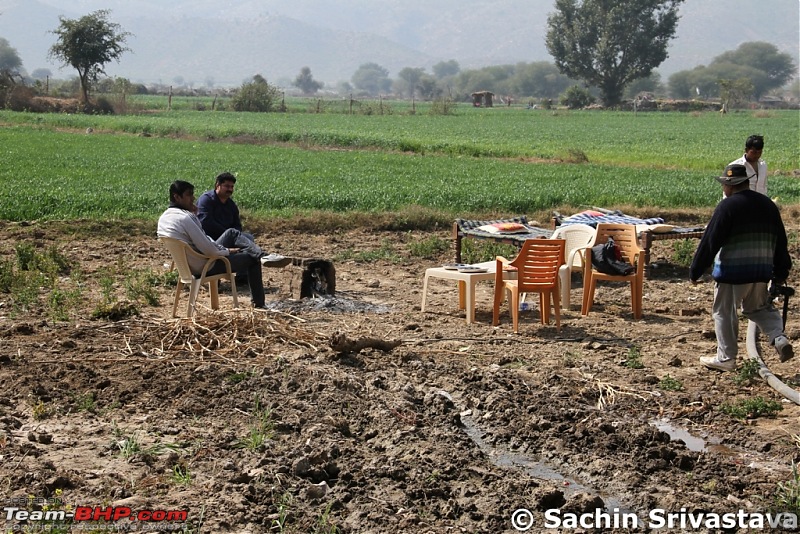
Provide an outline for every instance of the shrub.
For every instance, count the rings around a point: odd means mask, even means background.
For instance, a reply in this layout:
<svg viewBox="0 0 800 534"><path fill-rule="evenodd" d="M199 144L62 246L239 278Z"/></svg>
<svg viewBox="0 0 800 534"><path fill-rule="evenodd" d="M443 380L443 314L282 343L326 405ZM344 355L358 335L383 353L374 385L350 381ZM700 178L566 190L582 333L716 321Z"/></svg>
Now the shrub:
<svg viewBox="0 0 800 534"><path fill-rule="evenodd" d="M659 384L659 388L666 391L679 391L683 389L683 385L681 381L667 374L660 380Z"/></svg>
<svg viewBox="0 0 800 534"><path fill-rule="evenodd" d="M722 412L732 417L740 419L754 419L762 416L769 417L774 417L775 414L783 409L779 402L766 400L760 396L750 399L742 399L736 403L724 404L720 408Z"/></svg>
<svg viewBox="0 0 800 534"><path fill-rule="evenodd" d="M14 278L14 264L12 260L8 259L4 260L0 260L0 292L9 293L12 287Z"/></svg>
<svg viewBox="0 0 800 534"><path fill-rule="evenodd" d="M448 98L441 98L433 101L429 112L430 115L451 115L455 114L456 104L452 99Z"/></svg>
<svg viewBox="0 0 800 534"><path fill-rule="evenodd" d="M642 361L642 356L639 348L634 346L634 347L629 348L625 363L625 366L631 369L641 369L645 367Z"/></svg>
<svg viewBox="0 0 800 534"><path fill-rule="evenodd" d="M589 92L588 90L577 85L573 85L564 92L560 99L560 103L566 106L570 109L580 109L594 103L595 99Z"/></svg>
<svg viewBox="0 0 800 534"><path fill-rule="evenodd" d="M270 112L276 110L278 100L281 94L280 90L276 87L271 85L260 76L256 76L252 82L243 84L234 96L231 103L232 107L234 111L260 112Z"/></svg>
<svg viewBox="0 0 800 534"><path fill-rule="evenodd" d="M86 106L86 111L87 113L103 115L111 115L115 114L114 106L108 98L103 96L99 97L93 102Z"/></svg>
<svg viewBox="0 0 800 534"><path fill-rule="evenodd" d="M19 84L16 85L12 84L4 86L0 83L0 108L6 107L8 109L15 111L24 111L28 110L35 111L32 107L32 101L35 95L34 91L29 87Z"/></svg>
<svg viewBox="0 0 800 534"><path fill-rule="evenodd" d="M672 243L672 262L676 265L683 267L690 267L694 256L696 246L695 243L687 239L683 240L677 240Z"/></svg>
<svg viewBox="0 0 800 534"><path fill-rule="evenodd" d="M488 261L495 260L497 256L502 256L510 260L514 259L519 252L516 246L509 244L500 243L488 240L480 240L466 239L462 241L462 261L469 264L480 263Z"/></svg>
<svg viewBox="0 0 800 534"><path fill-rule="evenodd" d="M422 240L415 240L409 243L408 245L411 256L430 259L434 259L451 247L451 241L436 236L432 236Z"/></svg>
<svg viewBox="0 0 800 534"><path fill-rule="evenodd" d="M755 380L760 378L759 372L760 368L760 365L756 359L746 358L733 378L734 383L739 386L751 385Z"/></svg>

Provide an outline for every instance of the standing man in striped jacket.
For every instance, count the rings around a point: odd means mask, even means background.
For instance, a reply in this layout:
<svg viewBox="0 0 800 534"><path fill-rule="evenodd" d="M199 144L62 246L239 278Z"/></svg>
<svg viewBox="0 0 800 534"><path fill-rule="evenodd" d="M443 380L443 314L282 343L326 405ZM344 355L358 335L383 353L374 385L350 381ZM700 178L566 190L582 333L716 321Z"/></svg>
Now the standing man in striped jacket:
<svg viewBox="0 0 800 534"><path fill-rule="evenodd" d="M781 314L773 305L768 289L768 283L784 285L791 268L791 260L788 252L786 232L778 208L769 197L750 189L748 168L741 164L729 164L722 175L716 178L722 185L725 197L717 206L694 256L690 271L691 282L695 284L710 266L715 284L713 315L717 340L717 355L700 357L700 362L708 368L724 371L735 371L738 348L739 307L745 317L754 321L776 349L782 363L793 357L793 349L784 332Z"/></svg>

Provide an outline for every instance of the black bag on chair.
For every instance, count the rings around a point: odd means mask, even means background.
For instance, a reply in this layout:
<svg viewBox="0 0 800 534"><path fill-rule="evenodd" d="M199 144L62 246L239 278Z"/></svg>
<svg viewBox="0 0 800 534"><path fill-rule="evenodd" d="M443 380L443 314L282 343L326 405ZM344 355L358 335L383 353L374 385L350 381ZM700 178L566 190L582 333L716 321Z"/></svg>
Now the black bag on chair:
<svg viewBox="0 0 800 534"><path fill-rule="evenodd" d="M609 237L606 243L594 246L591 250L592 264L593 268L602 273L612 275L627 275L632 274L635 270L634 266L622 260L621 254L619 248L614 242L613 238Z"/></svg>

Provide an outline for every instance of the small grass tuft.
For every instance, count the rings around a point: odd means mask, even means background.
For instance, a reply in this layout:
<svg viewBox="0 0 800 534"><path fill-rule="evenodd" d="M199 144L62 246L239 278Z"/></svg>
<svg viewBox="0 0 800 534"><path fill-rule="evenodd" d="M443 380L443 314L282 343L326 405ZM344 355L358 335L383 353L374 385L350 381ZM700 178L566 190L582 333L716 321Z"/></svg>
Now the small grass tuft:
<svg viewBox="0 0 800 534"><path fill-rule="evenodd" d="M53 407L48 405L40 399L32 407L32 413L33 419L38 421L46 419L52 415L55 411Z"/></svg>
<svg viewBox="0 0 800 534"><path fill-rule="evenodd" d="M250 371L245 372L236 372L226 376L226 380L231 384L237 384L242 382L255 375Z"/></svg>
<svg viewBox="0 0 800 534"><path fill-rule="evenodd" d="M725 414L738 419L752 419L760 417L774 417L776 413L783 409L779 402L766 400L760 396L752 398L742 399L737 402L728 404L723 404L720 409Z"/></svg>
<svg viewBox="0 0 800 534"><path fill-rule="evenodd" d="M75 404L75 409L78 411L84 411L88 412L95 413L96 409L95 398L93 392L88 392L82 395L76 395L72 398Z"/></svg>
<svg viewBox="0 0 800 534"><path fill-rule="evenodd" d="M240 439L238 445L239 448L256 451L263 450L269 440L271 440L274 434L274 423L272 420L272 411L267 407L262 407L260 399L256 397L254 410L252 416L253 420L246 436Z"/></svg>
<svg viewBox="0 0 800 534"><path fill-rule="evenodd" d="M779 482L774 496L774 506L776 511L793 513L800 516L800 471L796 462L792 461L791 473L789 481L783 482Z"/></svg>
<svg viewBox="0 0 800 534"><path fill-rule="evenodd" d="M497 256L502 256L510 260L515 258L518 253L517 247L513 245L497 243L489 240L484 240L464 239L462 242L462 262L472 264L495 260Z"/></svg>
<svg viewBox="0 0 800 534"><path fill-rule="evenodd" d="M329 502L325 507L318 518L314 529L312 532L315 534L337 534L339 531L335 525L331 523L331 519L330 515L333 502Z"/></svg>
<svg viewBox="0 0 800 534"><path fill-rule="evenodd" d="M401 263L402 257L395 252L392 246L388 241L384 241L378 249L360 251L356 251L352 249L346 249L335 256L335 261L343 261L352 260L361 263L372 263L383 260L392 263Z"/></svg>
<svg viewBox="0 0 800 534"><path fill-rule="evenodd" d="M271 526L271 530L276 530L281 533L283 532L286 527L289 514L291 510L292 500L292 495L287 491L280 495L275 504L278 512L277 517L272 520Z"/></svg>
<svg viewBox="0 0 800 534"><path fill-rule="evenodd" d="M645 367L642 361L642 356L639 348L634 346L634 347L629 348L624 365L630 369L641 369Z"/></svg>
<svg viewBox="0 0 800 534"><path fill-rule="evenodd" d="M660 380L659 384L659 388L666 391L680 391L683 389L683 385L681 381L667 374Z"/></svg>
<svg viewBox="0 0 800 534"><path fill-rule="evenodd" d="M671 260L674 265L687 268L690 267L693 259L696 247L697 244L685 238L684 240L677 240L672 242L672 251Z"/></svg>
<svg viewBox="0 0 800 534"><path fill-rule="evenodd" d="M129 299L135 302L143 301L146 305L155 306L159 305L159 297L155 288L161 284L162 278L151 270L135 270L128 273L125 279L125 286L127 295Z"/></svg>
<svg viewBox="0 0 800 534"><path fill-rule="evenodd" d="M760 366L756 360L751 358L745 358L737 373L733 376L733 380L736 385L739 386L751 385L756 379L760 378L759 372Z"/></svg>
<svg viewBox="0 0 800 534"><path fill-rule="evenodd" d="M172 469L172 474L171 478L174 483L178 485L189 486L192 482L192 476L188 466L183 464L175 464Z"/></svg>
<svg viewBox="0 0 800 534"><path fill-rule="evenodd" d="M450 241L437 236L432 236L422 240L413 240L408 245L409 251L412 257L430 259L434 259L449 249L451 245Z"/></svg>
<svg viewBox="0 0 800 534"><path fill-rule="evenodd" d="M93 311L91 315L93 319L106 319L112 321L118 321L140 315L140 311L138 307L135 303L127 302L115 302L108 304L100 303Z"/></svg>
<svg viewBox="0 0 800 534"><path fill-rule="evenodd" d="M129 436L125 436L117 442L117 446L124 459L129 459L141 453L142 451L138 433L135 432Z"/></svg>

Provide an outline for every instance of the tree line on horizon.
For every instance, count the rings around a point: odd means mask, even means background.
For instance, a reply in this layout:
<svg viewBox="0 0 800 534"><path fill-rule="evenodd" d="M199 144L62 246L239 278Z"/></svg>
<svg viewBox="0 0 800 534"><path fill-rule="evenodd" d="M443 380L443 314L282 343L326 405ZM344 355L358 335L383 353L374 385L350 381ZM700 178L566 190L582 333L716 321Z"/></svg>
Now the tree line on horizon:
<svg viewBox="0 0 800 534"><path fill-rule="evenodd" d="M616 107L625 99L647 91L657 97L719 99L732 107L759 98L783 87L794 78L797 71L793 58L766 41L747 42L712 59L709 64L673 73L665 83L656 69L667 57L667 45L674 36L678 21L677 8L685 0L620 0L610 4L601 0L556 0L554 12L549 15L546 45L554 60L462 70L456 60L442 61L433 66L430 74L422 67L404 67L393 80L387 69L374 62L361 64L348 82L340 82L332 92L370 98L385 95L424 100L448 99L463 100L476 91L491 91L502 98L551 100L558 98L585 105L599 98L605 107ZM88 106L91 92L122 88L129 93L144 94L164 89L134 84L123 78L103 78L105 65L120 58L127 50L126 39L131 35L109 19L109 10L99 10L78 19L60 18L60 26L51 32L57 37L50 50L50 57L77 70L78 76L73 80L53 80L51 86L49 69L39 69L27 77L17 52L6 39L0 37L0 107L6 107L9 96L17 86L29 87L34 94L78 94L81 102ZM249 91L248 100L258 93L274 101L277 88L258 74L231 93L242 99L244 90ZM326 87L315 79L309 67L303 66L291 85L304 95L314 95ZM800 84L796 79L789 90L793 96L800 97ZM267 111L247 104L241 109Z"/></svg>

